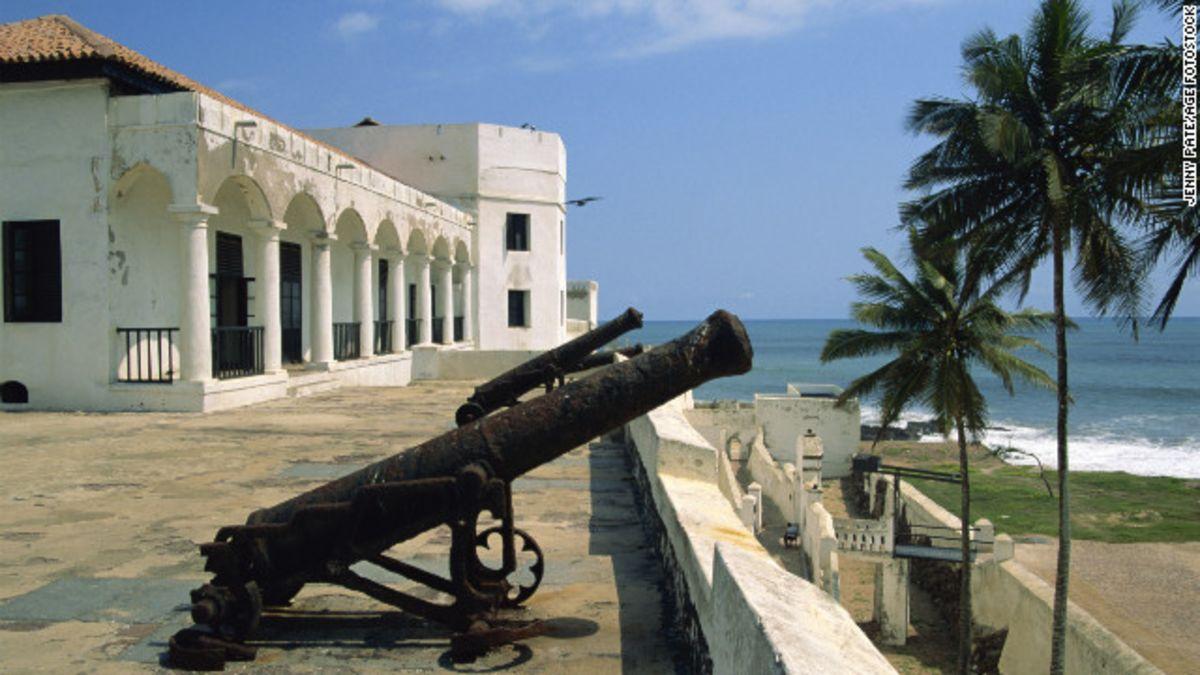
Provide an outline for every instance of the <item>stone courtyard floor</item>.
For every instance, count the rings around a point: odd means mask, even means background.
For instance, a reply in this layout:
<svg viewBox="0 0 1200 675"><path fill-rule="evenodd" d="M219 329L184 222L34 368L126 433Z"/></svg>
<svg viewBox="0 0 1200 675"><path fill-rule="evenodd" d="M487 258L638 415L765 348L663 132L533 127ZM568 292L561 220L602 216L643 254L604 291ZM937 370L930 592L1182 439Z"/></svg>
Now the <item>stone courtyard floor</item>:
<svg viewBox="0 0 1200 675"><path fill-rule="evenodd" d="M158 669L168 635L187 624L187 592L206 579L195 543L210 540L220 525L242 523L251 510L273 504L449 429L455 408L471 390L469 383L423 383L396 389L348 389L213 414L120 414L0 413L0 671L121 672ZM230 670L265 669L271 672L495 670L530 672L672 672L674 663L661 621L660 569L641 527L622 450L597 444L576 450L518 480L513 490L517 524L537 538L546 554L546 577L520 618L546 619L554 632L505 649L472 664L453 664L447 656L450 632L334 587L306 586L287 613L263 623L258 660L251 665L230 664ZM393 549L393 555L444 574L450 535L444 528ZM404 589L406 582L385 575L371 575Z"/></svg>

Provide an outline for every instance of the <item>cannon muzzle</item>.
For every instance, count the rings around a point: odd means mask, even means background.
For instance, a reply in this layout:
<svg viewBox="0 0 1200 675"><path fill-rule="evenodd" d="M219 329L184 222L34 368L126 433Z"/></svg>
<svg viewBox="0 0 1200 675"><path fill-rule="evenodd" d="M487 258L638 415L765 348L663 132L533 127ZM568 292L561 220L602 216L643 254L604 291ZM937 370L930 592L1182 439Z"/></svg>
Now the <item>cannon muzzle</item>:
<svg viewBox="0 0 1200 675"><path fill-rule="evenodd" d="M623 334L642 326L642 314L633 308L629 308L613 319L578 337L521 364L478 386L470 397L456 412L456 423L462 426L489 414L502 407L515 405L521 396L539 386L546 386L548 391L552 389L556 381L561 385L564 374L577 371L577 364L594 351Z"/></svg>

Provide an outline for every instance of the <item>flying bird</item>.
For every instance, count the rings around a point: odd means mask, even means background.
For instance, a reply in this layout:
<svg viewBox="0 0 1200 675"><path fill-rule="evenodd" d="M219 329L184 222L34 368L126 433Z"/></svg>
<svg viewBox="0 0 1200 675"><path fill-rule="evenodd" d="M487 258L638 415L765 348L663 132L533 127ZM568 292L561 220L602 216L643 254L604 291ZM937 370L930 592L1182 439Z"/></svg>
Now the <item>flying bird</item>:
<svg viewBox="0 0 1200 675"><path fill-rule="evenodd" d="M565 204L581 207L585 205L590 202L597 201L603 198L599 196L591 196L579 199L567 200Z"/></svg>

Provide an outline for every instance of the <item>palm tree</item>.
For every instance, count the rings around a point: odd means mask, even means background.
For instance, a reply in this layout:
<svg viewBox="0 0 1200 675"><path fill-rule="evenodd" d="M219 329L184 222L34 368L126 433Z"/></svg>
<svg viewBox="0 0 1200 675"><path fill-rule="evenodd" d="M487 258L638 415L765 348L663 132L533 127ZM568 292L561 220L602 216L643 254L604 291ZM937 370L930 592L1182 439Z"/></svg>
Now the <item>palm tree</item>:
<svg viewBox="0 0 1200 675"><path fill-rule="evenodd" d="M1005 389L1012 395L1014 378L1053 389L1053 382L1046 373L1012 353L1026 347L1044 350L1033 338L1017 334L1051 326L1053 315L1031 309L1009 314L996 303L1005 285L1000 281L981 291L981 266L952 246L924 247L910 229L915 276L909 280L885 255L870 247L862 250L876 272L850 277L863 300L851 305L854 320L879 330L837 329L829 334L821 355L822 362L882 354L894 354L894 359L850 384L838 401L864 397L879 391L881 402L881 431L897 420L904 408L921 401L933 412L937 426L945 436L956 430L961 477L961 539L962 569L959 614L959 673L968 672L972 641L970 577L970 490L968 468L968 435L976 439L987 426L987 404L972 375L972 366L980 366L998 376Z"/></svg>
<svg viewBox="0 0 1200 675"><path fill-rule="evenodd" d="M905 185L925 194L901 207L905 222L917 225L926 239L963 238L992 255L988 263L997 277L1016 281L1025 295L1033 269L1048 256L1052 259L1057 395L1057 440L1059 529L1050 671L1061 674L1063 668L1071 541L1068 439L1069 386L1064 294L1066 258L1074 249L1074 281L1084 300L1101 315L1113 312L1125 317L1136 333L1146 266L1127 228L1144 218L1163 177L1161 138L1164 98L1130 84L1130 50L1121 44L1135 21L1137 4L1129 0L1115 3L1111 30L1101 38L1088 37L1089 19L1076 0L1042 0L1025 35L1000 38L987 28L967 40L962 49L965 79L974 92L973 99L928 99L915 102L907 122L912 131L937 137L938 143L914 162Z"/></svg>

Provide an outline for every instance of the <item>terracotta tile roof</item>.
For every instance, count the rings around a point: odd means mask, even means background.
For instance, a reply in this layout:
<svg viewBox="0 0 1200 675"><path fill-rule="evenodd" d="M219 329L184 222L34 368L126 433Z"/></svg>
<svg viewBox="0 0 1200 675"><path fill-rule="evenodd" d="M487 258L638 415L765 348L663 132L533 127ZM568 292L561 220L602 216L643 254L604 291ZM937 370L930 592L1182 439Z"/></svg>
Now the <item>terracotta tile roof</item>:
<svg viewBox="0 0 1200 675"><path fill-rule="evenodd" d="M130 48L85 27L65 15L47 15L28 20L0 25L0 63L7 64L59 62L85 60L104 60L126 67L142 75L180 89L200 92L246 110L250 109L191 79L154 61Z"/></svg>
<svg viewBox="0 0 1200 675"><path fill-rule="evenodd" d="M93 60L108 61L178 89L198 92L239 109L272 121L339 155L350 157L382 175L389 175L343 150L305 134L157 62L109 38L83 26L66 15L46 15L32 19L0 25L0 64L28 64ZM387 176L403 184L401 179Z"/></svg>

